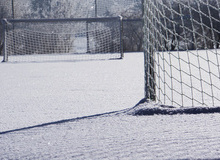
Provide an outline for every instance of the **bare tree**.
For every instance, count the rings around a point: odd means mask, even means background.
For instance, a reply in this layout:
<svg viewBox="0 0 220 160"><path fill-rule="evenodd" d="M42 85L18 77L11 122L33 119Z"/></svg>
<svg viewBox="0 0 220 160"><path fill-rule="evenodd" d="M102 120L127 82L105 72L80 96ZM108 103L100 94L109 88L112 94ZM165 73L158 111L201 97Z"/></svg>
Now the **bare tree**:
<svg viewBox="0 0 220 160"><path fill-rule="evenodd" d="M124 1L112 0L110 1L108 0L108 4L106 4L105 13L103 13L104 16L111 17L121 15L123 18L123 47L124 51L130 52L135 51L142 51L143 32L142 31L143 25L143 21L141 20L142 16L142 7L143 7L141 2L143 2L141 0L137 1L130 1L128 0Z"/></svg>

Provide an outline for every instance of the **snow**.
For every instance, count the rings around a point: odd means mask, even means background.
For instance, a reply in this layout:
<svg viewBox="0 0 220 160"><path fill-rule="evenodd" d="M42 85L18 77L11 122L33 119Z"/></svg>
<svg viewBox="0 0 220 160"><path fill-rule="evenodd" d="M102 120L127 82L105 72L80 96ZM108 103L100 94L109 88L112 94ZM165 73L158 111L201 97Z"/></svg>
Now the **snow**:
<svg viewBox="0 0 220 160"><path fill-rule="evenodd" d="M20 128L61 120L91 115L120 110L134 106L138 101L144 97L144 64L143 53L127 53L125 58L121 60L81 61L73 62L29 63L0 63L1 80L0 87L1 110L0 115L0 132Z"/></svg>
<svg viewBox="0 0 220 160"><path fill-rule="evenodd" d="M100 160L107 159L198 159L212 159L220 157L220 126L219 122L220 114L176 115L134 116L132 114L137 108L133 106L144 97L144 62L142 53L126 53L124 60L94 61L60 62L28 63L0 63L1 79L1 88L0 137L0 159L75 159L79 160L92 159ZM148 107L152 104L140 104L140 108Z"/></svg>
<svg viewBox="0 0 220 160"><path fill-rule="evenodd" d="M92 159L100 160L107 159L118 159L122 160L137 159L141 160L148 159L216 159L220 157L220 146L219 142L220 138L220 126L219 122L220 114L185 115L163 116L134 116L122 114L112 114L108 115L73 120L67 123L51 125L0 135L1 142L0 147L0 159L75 159L79 160Z"/></svg>

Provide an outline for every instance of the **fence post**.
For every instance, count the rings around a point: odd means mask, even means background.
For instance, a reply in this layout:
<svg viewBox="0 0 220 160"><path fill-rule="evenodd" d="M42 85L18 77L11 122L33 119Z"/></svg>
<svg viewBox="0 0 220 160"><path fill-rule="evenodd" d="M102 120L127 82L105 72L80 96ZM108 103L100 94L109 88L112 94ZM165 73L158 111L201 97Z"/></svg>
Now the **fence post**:
<svg viewBox="0 0 220 160"><path fill-rule="evenodd" d="M97 0L95 0L95 18L99 17L98 16L97 13L98 15L97 10Z"/></svg>
<svg viewBox="0 0 220 160"><path fill-rule="evenodd" d="M2 19L1 22L3 25L3 61L1 62L7 62L8 60L8 56L6 46L7 48L7 38L6 40L7 32L7 20L6 19Z"/></svg>
<svg viewBox="0 0 220 160"><path fill-rule="evenodd" d="M145 11L144 6L144 1L146 0L142 0L141 4L142 2L142 8L141 6L142 12L141 16L143 19L144 15L144 9Z"/></svg>
<svg viewBox="0 0 220 160"><path fill-rule="evenodd" d="M85 53L91 53L90 49L90 45L89 42L90 44L89 39L89 23L87 19L86 24L86 33L87 47L87 52Z"/></svg>
<svg viewBox="0 0 220 160"><path fill-rule="evenodd" d="M121 16L119 16L120 26L120 47L121 57L119 58L123 59L124 57L123 44L123 17Z"/></svg>
<svg viewBox="0 0 220 160"><path fill-rule="evenodd" d="M11 0L11 4L12 8L11 7L12 11L12 19L15 19L15 15L14 4L14 0Z"/></svg>

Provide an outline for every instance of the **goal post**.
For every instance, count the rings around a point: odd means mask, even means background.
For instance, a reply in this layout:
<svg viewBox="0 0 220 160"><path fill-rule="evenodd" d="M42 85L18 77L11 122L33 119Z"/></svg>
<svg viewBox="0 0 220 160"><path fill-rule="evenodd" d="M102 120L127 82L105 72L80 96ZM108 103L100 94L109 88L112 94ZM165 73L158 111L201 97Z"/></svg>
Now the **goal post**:
<svg viewBox="0 0 220 160"><path fill-rule="evenodd" d="M145 59L145 95L146 99L165 105L182 107L193 106L220 106L220 9L220 0L144 0L144 30L144 44L143 44Z"/></svg>
<svg viewBox="0 0 220 160"><path fill-rule="evenodd" d="M2 19L1 22L1 23L3 27L3 33L2 31L3 35L3 40L2 44L3 52L3 58L2 62L7 62L8 60L7 50L6 49L7 43L6 39L7 35L7 20L6 19Z"/></svg>
<svg viewBox="0 0 220 160"><path fill-rule="evenodd" d="M150 19L151 17L149 10L146 8L143 9L147 12L144 12L145 17L146 17L144 20L144 42L143 40L144 44L143 48L144 50L145 70L145 95L146 99L151 99L149 100L155 101L156 99L156 94L155 85L156 87L155 81L154 64L154 59L153 42L153 38L151 34L153 31L153 26L151 22L146 20L147 17L148 18ZM146 7L146 5L143 6Z"/></svg>
<svg viewBox="0 0 220 160"><path fill-rule="evenodd" d="M4 25L4 36L4 56L3 61L38 61L39 57L41 62L44 58L48 58L44 60L53 60L53 57L58 60L79 60L83 59L87 60L92 59L106 59L123 58L122 27L122 17L111 17L107 18L80 18L58 19L13 19L1 20Z"/></svg>

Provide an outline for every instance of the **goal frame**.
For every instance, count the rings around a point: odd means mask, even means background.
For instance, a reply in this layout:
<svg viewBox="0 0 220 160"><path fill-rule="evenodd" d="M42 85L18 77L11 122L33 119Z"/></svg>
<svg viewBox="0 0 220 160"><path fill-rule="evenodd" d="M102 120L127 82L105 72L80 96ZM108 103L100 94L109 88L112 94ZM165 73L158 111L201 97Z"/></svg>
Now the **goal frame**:
<svg viewBox="0 0 220 160"><path fill-rule="evenodd" d="M120 37L120 59L122 59L124 58L123 45L123 17L121 16L117 16L119 17L114 17L96 18L71 18L53 19L5 19L5 18L1 20L1 22L3 26L3 58L2 62L8 62L9 56L7 52L7 37L6 39L8 29L8 25L13 25L17 23L48 23L65 22L86 22L86 24L94 22L106 22L115 20L118 21L119 25ZM89 47L88 40L87 41L87 47Z"/></svg>
<svg viewBox="0 0 220 160"><path fill-rule="evenodd" d="M220 94L220 64L220 48L216 46L220 45L219 38L215 38L215 34L220 35L219 24L220 26L220 13L219 9L220 3L218 0L213 0L213 4L208 1L199 0L194 2L177 0L172 1L148 0L144 0L144 14L143 16L144 26L143 30L144 34L143 46L144 50L145 78L145 100L149 102L152 101L163 105L183 107L209 106L215 107L216 105L220 105L220 99L218 95ZM202 98L194 96L199 93ZM191 101L191 104L187 104L185 100ZM194 75L196 69L200 73ZM215 55L215 59L210 59L211 56ZM217 2L217 7L212 5ZM178 66L173 66L178 62L179 62ZM195 58L194 61L189 58ZM211 8L214 13L211 13ZM200 52L203 51L203 56ZM197 83L201 86L195 85ZM175 87L174 82L177 84ZM173 74L174 72L179 74Z"/></svg>

